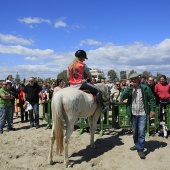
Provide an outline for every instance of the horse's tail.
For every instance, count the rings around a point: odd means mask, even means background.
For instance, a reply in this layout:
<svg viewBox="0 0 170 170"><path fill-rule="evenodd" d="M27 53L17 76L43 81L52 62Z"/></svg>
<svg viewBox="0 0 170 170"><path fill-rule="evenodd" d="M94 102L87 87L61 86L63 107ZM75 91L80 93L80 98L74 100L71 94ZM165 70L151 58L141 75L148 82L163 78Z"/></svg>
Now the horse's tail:
<svg viewBox="0 0 170 170"><path fill-rule="evenodd" d="M59 95L56 96L58 97L53 97L52 104L52 117L53 119L54 133L56 141L56 150L58 155L62 155L61 154L63 151L63 143L64 133L63 129L64 127L63 118L63 114L62 116L63 111L62 98L61 100L62 96L61 94Z"/></svg>

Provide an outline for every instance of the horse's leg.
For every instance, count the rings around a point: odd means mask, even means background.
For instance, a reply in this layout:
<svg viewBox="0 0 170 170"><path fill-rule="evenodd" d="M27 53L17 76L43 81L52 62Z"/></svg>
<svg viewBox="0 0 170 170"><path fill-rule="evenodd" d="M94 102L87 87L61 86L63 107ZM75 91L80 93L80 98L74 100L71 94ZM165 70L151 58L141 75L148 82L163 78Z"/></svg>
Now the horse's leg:
<svg viewBox="0 0 170 170"><path fill-rule="evenodd" d="M90 133L90 144L93 149L94 141L94 136L91 134L93 134L92 130L93 132L93 116L92 116L90 117L89 118Z"/></svg>
<svg viewBox="0 0 170 170"><path fill-rule="evenodd" d="M68 153L68 146L70 137L74 129L74 124L70 125L69 123L66 128L66 133L64 139L64 162L66 166L66 167L70 167L72 165L69 164Z"/></svg>
<svg viewBox="0 0 170 170"><path fill-rule="evenodd" d="M53 153L52 155L53 149L54 140L55 138L54 133L54 129L52 126L52 130L50 138L50 148L48 160L48 164L51 165L53 164Z"/></svg>
<svg viewBox="0 0 170 170"><path fill-rule="evenodd" d="M90 142L91 148L96 148L94 141L94 136L96 128L98 117L99 119L99 110L96 110L95 114L93 116L89 117L90 132Z"/></svg>

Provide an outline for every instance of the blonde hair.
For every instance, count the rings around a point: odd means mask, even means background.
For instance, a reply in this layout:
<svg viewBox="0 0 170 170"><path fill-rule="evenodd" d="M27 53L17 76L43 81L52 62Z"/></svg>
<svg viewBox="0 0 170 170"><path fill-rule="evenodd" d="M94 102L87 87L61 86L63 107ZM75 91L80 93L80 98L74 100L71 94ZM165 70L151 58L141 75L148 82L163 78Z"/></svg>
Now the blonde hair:
<svg viewBox="0 0 170 170"><path fill-rule="evenodd" d="M73 69L78 62L82 62L81 58L75 57L73 61L69 64L69 68L70 70Z"/></svg>

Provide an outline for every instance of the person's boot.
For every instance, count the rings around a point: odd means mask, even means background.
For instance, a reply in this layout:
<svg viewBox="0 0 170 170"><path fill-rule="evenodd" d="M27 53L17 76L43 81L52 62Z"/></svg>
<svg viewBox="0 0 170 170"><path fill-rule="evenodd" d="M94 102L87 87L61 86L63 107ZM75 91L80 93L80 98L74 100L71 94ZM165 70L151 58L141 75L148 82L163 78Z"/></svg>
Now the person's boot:
<svg viewBox="0 0 170 170"><path fill-rule="evenodd" d="M97 100L99 103L100 104L102 113L105 113L107 111L107 107L103 104L102 93L99 91L96 96Z"/></svg>

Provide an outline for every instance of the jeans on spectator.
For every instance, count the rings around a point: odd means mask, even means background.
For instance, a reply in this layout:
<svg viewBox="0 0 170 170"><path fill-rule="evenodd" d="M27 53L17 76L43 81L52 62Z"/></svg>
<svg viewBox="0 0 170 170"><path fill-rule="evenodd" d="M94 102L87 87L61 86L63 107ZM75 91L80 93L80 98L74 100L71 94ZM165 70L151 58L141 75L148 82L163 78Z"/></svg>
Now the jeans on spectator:
<svg viewBox="0 0 170 170"><path fill-rule="evenodd" d="M138 151L142 151L144 150L145 138L146 122L147 119L146 116L138 116L132 115L132 127L133 137L134 143L137 148Z"/></svg>
<svg viewBox="0 0 170 170"><path fill-rule="evenodd" d="M36 127L37 126L39 125L39 104L37 103L31 103L30 101L30 105L31 104L33 109L29 111L30 125L33 126L34 126L34 122ZM35 115L35 119L33 114L33 112Z"/></svg>
<svg viewBox="0 0 170 170"><path fill-rule="evenodd" d="M11 123L13 123L13 117L15 109L15 105L13 104L12 103L11 110L12 108L11 115L12 113L11 118Z"/></svg>
<svg viewBox="0 0 170 170"><path fill-rule="evenodd" d="M28 121L28 112L25 112L25 109L23 108L24 102L20 102L19 104L21 115L21 122L25 121L24 120L24 114L25 116L25 120Z"/></svg>
<svg viewBox="0 0 170 170"><path fill-rule="evenodd" d="M3 127L5 122L5 108L0 108L0 131L3 131Z"/></svg>
<svg viewBox="0 0 170 170"><path fill-rule="evenodd" d="M12 125L11 127L12 117L13 113L12 115L13 110L11 109L13 109L12 106L6 106L5 109L5 113L6 111L5 115L5 119L7 123L7 129L11 129Z"/></svg>
<svg viewBox="0 0 170 170"><path fill-rule="evenodd" d="M12 115L12 107L10 106L5 106L7 107L0 108L0 131L3 131L3 127L5 123L6 120L7 125L7 129L11 129L11 125Z"/></svg>

